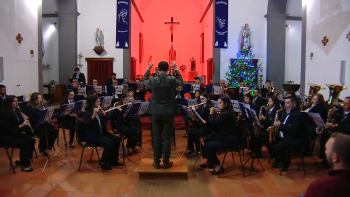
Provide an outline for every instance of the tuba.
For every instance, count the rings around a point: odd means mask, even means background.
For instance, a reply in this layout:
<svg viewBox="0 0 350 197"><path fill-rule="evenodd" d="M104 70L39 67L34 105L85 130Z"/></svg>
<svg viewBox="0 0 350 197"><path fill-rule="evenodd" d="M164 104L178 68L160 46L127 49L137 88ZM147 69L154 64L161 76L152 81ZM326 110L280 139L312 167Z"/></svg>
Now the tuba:
<svg viewBox="0 0 350 197"><path fill-rule="evenodd" d="M316 94L321 90L326 88L322 86L317 84L312 83L308 83L309 87L310 86L309 90L309 94L307 100L306 98L306 103L308 103L312 102L312 100L315 94ZM302 104L301 102L300 111L303 111L305 106L303 102Z"/></svg>
<svg viewBox="0 0 350 197"><path fill-rule="evenodd" d="M274 126L269 126L271 127L267 128L267 130L269 134L269 142L271 143L275 141L278 134L278 128ZM283 111L286 108L284 107L276 111L275 120L276 121L277 121L279 117L279 113Z"/></svg>
<svg viewBox="0 0 350 197"><path fill-rule="evenodd" d="M339 98L340 94L343 90L348 89L344 86L333 84L326 84L329 89L329 99L326 101L328 105L328 112L327 123L332 123L336 125L336 127L340 120L340 116L339 111L340 107L336 105L338 103L341 105L343 104L338 102ZM318 126L316 129L316 133L318 134L322 134L325 128Z"/></svg>

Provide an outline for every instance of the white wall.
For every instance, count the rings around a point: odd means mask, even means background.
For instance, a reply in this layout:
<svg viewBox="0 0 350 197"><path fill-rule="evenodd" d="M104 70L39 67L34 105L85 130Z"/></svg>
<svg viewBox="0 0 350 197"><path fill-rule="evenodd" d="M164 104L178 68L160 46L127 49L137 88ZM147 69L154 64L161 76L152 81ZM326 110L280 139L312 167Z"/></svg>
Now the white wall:
<svg viewBox="0 0 350 197"><path fill-rule="evenodd" d="M55 17L52 17L48 18L43 18L42 21L42 27L44 46L45 53L43 59L43 64L45 65L49 64L50 65L49 69L44 69L43 72L43 83L49 83L51 79L52 80L59 81L59 71L58 50L58 27L57 18ZM52 24L56 22L56 26ZM46 90L48 89L43 89Z"/></svg>
<svg viewBox="0 0 350 197"><path fill-rule="evenodd" d="M268 0L237 0L233 1L229 1L229 9L228 44L228 49L221 49L220 68L220 78L225 80L230 63L230 58L237 58L237 53L239 50L241 37L241 33L245 24L248 23L251 31L251 43L254 45L251 52L255 55L255 59L259 59L259 64L262 63L264 79L266 75L266 55L267 25L266 20L264 16L267 14L267 10Z"/></svg>
<svg viewBox="0 0 350 197"><path fill-rule="evenodd" d="M285 81L293 81L297 84L300 84L301 66L301 45L302 25L302 21L288 20L287 19L286 24L291 26L286 28L286 32L285 55ZM288 0L286 9L286 13L292 16L302 17L302 4L301 0Z"/></svg>
<svg viewBox="0 0 350 197"><path fill-rule="evenodd" d="M81 52L83 56L82 62L83 66L81 70L87 78L87 63L84 58L89 58L93 57L96 58L100 57L92 50L95 46L95 39L94 35L98 27L103 31L104 39L105 44L104 45L107 54L106 54L101 57L110 57L114 58L113 68L113 72L117 73L117 78L123 78L123 53L122 49L115 49L116 39L116 0L77 0L77 9L80 14L78 17L78 54Z"/></svg>
<svg viewBox="0 0 350 197"><path fill-rule="evenodd" d="M37 16L39 4L41 7L41 1L35 0L2 0L0 4L0 56L4 58L4 79L1 83L7 85L7 94L9 95L13 94L18 96L27 93L38 91L38 20ZM19 32L24 39L20 45L15 38ZM34 50L34 56L31 58L30 50ZM17 86L18 83L21 86Z"/></svg>
<svg viewBox="0 0 350 197"><path fill-rule="evenodd" d="M349 89L342 91L340 98L343 99L345 97L350 95L350 52L350 43L346 36L349 32L350 28L350 0L325 0L321 1L317 0L307 0L307 32L306 55L306 83L313 83L319 84L324 86L329 83L340 84L339 80L340 74L340 61L345 60L347 64L346 69L346 73L345 86ZM328 36L329 41L325 47L321 42L324 36ZM319 92L325 96L327 100L329 96L328 88ZM313 52L314 56L312 60L310 58L310 53ZM306 91L310 87L306 84Z"/></svg>

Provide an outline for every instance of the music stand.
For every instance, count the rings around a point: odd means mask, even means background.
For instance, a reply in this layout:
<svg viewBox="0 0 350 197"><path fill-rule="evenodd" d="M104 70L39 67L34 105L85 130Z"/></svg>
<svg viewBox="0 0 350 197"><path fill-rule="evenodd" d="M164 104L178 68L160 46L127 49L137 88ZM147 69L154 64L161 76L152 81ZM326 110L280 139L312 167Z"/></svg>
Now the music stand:
<svg viewBox="0 0 350 197"><path fill-rule="evenodd" d="M138 100L132 101L133 104L131 110L129 112L129 116L132 117L139 117L137 116L141 106L141 102L138 102ZM140 128L138 128L137 133L137 141L136 148L137 148L143 153L145 152L142 149L142 135L140 140L140 133L141 133L139 129L140 129L141 129L141 125L140 124Z"/></svg>
<svg viewBox="0 0 350 197"><path fill-rule="evenodd" d="M55 118L58 118L63 116L63 125L61 122L63 134L64 139L64 147L60 147L61 148L59 152L56 157L58 157L60 154L61 153L65 155L67 157L70 152L75 156L73 152L72 153L72 149L68 151L67 150L68 148L66 140L65 129L65 119L66 115L72 114L71 113L75 105L74 103L70 103L72 104L67 104L61 105L58 111L55 116ZM65 149L63 153L63 148L64 148L65 146Z"/></svg>
<svg viewBox="0 0 350 197"><path fill-rule="evenodd" d="M117 121L125 117L127 117L130 110L132 106L132 103L130 103L127 105L122 106L122 111L118 114ZM122 139L122 145L123 153L122 155L118 160L121 158L123 158L123 163L125 168L125 172L127 173L126 168L125 159L126 159L133 163L134 164L136 163L134 162L126 156L125 151L124 143L124 139L123 135L125 135L119 131L120 135Z"/></svg>
<svg viewBox="0 0 350 197"><path fill-rule="evenodd" d="M256 165L260 164L260 165L264 171L265 170L260 161L256 156L255 158L255 152L254 154L255 147L255 143L253 143L252 148L253 149L250 156L243 165L244 167L246 164L251 158L252 162L251 160L251 166L249 174L250 176L252 170ZM245 108L246 111L248 115L249 113L250 118L249 119L250 122L253 122L254 126L254 129L258 129L261 125L254 110ZM257 161L257 164L254 165L254 159L258 160Z"/></svg>
<svg viewBox="0 0 350 197"><path fill-rule="evenodd" d="M54 107L49 107L44 110L40 112L37 124L35 125L38 126L42 124L45 124L46 133L46 137L47 149L48 155L44 166L42 170L42 175L44 171L46 167L46 166L50 166L49 161L51 153L50 155L50 152L52 151L49 150L48 137L47 122L50 121L54 111ZM59 163L63 163L65 166L65 163L61 162Z"/></svg>

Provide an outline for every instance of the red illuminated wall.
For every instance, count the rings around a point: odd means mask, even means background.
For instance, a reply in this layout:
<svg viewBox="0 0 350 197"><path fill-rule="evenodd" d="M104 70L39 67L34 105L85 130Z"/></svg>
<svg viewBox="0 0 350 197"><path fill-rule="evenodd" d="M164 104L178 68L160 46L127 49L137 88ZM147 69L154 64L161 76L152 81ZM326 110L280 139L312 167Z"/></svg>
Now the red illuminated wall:
<svg viewBox="0 0 350 197"><path fill-rule="evenodd" d="M173 16L175 21L179 21L181 25L175 25L174 32L174 47L177 53L176 61L178 66L183 63L187 65L187 70L182 73L184 80L187 80L187 73L190 69L190 57L194 55L196 58L196 68L200 75L206 75L206 61L202 66L200 63L200 37L201 33L205 33L205 53L204 60L205 60L212 56L212 44L213 40L212 27L212 8L209 12L206 18L203 23L199 23L199 21L209 1L209 0L139 0L135 0L138 8L139 9L144 20L144 23L141 22L134 8L132 8L131 17L131 56L137 58L137 64L136 73L143 75L148 66L147 62L151 53L156 66L160 60L168 60L168 54L170 46L170 26L163 23L166 21L170 21L170 17ZM144 54L143 63L139 63L139 33L143 33L144 43Z"/></svg>

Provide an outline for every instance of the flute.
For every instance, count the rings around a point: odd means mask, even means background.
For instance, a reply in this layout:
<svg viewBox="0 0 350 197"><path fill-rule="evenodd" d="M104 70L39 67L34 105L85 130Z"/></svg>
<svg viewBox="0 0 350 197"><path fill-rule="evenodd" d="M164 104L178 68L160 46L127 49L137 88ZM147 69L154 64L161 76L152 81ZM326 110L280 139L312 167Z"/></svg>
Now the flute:
<svg viewBox="0 0 350 197"><path fill-rule="evenodd" d="M116 107L113 107L103 112L106 112L104 113L112 111L116 109L117 109L118 106L114 106ZM119 105L119 107L121 107L129 104L125 104L123 105Z"/></svg>

